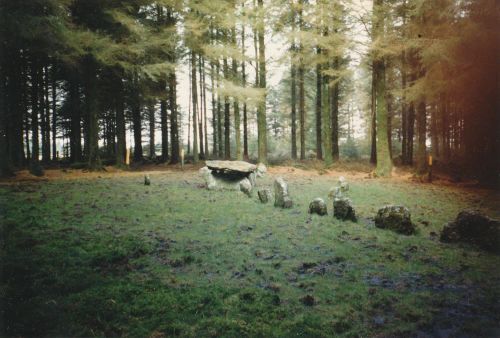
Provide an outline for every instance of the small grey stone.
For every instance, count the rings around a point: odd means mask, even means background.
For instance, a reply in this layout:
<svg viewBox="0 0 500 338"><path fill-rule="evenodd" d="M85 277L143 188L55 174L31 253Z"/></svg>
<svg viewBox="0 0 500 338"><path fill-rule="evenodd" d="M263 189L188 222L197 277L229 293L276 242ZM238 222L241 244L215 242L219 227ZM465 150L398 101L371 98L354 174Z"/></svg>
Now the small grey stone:
<svg viewBox="0 0 500 338"><path fill-rule="evenodd" d="M416 229L415 225L411 221L411 214L408 208L401 206L391 205L387 205L379 209L375 218L375 225L379 228L385 229L389 229L401 234L410 235L415 233Z"/></svg>
<svg viewBox="0 0 500 338"><path fill-rule="evenodd" d="M315 198L309 205L309 213L312 214L314 213L322 216L327 214L327 206L326 204L322 198Z"/></svg>
<svg viewBox="0 0 500 338"><path fill-rule="evenodd" d="M350 220L354 222L358 219L356 219L355 211L352 205L352 203L350 199L346 197L335 197L333 203L334 215L337 219L346 220Z"/></svg>
<svg viewBox="0 0 500 338"><path fill-rule="evenodd" d="M260 189L258 192L259 199L261 203L268 203L272 196L270 189L266 188L264 189Z"/></svg>

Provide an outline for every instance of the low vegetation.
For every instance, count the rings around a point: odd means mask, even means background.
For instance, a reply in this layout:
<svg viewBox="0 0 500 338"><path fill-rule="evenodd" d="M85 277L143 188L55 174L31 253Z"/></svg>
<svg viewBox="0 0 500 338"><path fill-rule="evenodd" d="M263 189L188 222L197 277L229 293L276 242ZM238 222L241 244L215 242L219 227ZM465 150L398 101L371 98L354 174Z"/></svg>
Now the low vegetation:
<svg viewBox="0 0 500 338"><path fill-rule="evenodd" d="M74 178L69 172L62 178L45 182L8 183L0 186L1 278L2 336L300 336L393 336L459 334L478 336L498 336L500 320L500 257L471 246L439 243L439 233L445 223L454 219L461 209L474 207L498 219L498 196L488 192L438 185L413 183L396 179L389 180L348 177L358 222L340 221L332 216L331 200L327 201L329 216L310 215L307 211L310 201L317 197L326 198L337 177L327 172L322 175L291 168L274 168L258 185L272 187L272 180L279 174L288 182L294 205L290 210L260 203L255 192L251 199L239 192L207 191L196 172L150 172L151 185L145 187L143 173L121 175L105 173ZM375 227L373 219L379 207L390 203L406 205L410 210L418 233L408 236Z"/></svg>

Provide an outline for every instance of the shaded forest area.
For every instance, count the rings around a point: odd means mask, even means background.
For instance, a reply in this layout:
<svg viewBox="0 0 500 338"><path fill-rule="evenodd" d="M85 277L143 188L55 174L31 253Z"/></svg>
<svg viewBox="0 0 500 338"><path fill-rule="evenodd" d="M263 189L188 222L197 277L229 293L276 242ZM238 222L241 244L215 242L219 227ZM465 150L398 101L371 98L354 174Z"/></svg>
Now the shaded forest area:
<svg viewBox="0 0 500 338"><path fill-rule="evenodd" d="M248 0L207 1L141 0L112 1L92 0L0 0L0 173L5 176L27 167L36 175L43 175L43 168L56 163L99 169L104 165L126 166L127 148L133 145L131 162L140 163L148 158L174 164L179 162L182 147L193 162L208 158L249 159L267 162L271 147L285 147L275 141L283 138L290 158L305 160L309 152L329 166L340 158L342 147L358 146L365 140L378 176L389 176L393 163L415 166L416 173L426 173L429 154L440 167L462 172L490 185L498 183L499 162L498 37L498 4L493 0L464 1L450 0L384 0L364 1ZM277 37L287 49L278 65L285 73L278 89L268 87L270 61L271 37ZM355 85L361 87L366 99L353 98L361 114L362 137L353 138L353 117L347 116ZM182 69L189 70L189 110L181 109L179 88ZM360 70L353 69L353 58L359 58ZM357 71L363 75L356 79L353 74ZM361 28L366 38L355 32Z"/></svg>

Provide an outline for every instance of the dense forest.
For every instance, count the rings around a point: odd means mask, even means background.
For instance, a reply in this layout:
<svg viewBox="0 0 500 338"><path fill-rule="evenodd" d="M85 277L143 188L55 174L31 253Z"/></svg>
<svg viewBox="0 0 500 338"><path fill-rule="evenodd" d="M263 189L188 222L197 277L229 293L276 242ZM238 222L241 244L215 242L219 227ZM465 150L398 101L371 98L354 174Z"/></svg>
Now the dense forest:
<svg viewBox="0 0 500 338"><path fill-rule="evenodd" d="M130 163L159 162L178 163L182 152L193 162L208 158L247 159L265 162L279 156L303 160L316 157L328 166L344 157L370 157L378 176L390 176L392 165L412 165L419 174L426 173L430 154L435 164L447 170L460 170L488 184L496 184L499 169L498 4L496 0L376 0L372 1L324 0L219 0L215 1L181 0L0 0L0 174L9 175L22 168L29 168L33 174L41 175L44 168L59 163L97 170L106 165L127 166L130 148ZM271 87L268 83L272 71L282 73L278 86ZM285 50L276 61L276 47Z"/></svg>

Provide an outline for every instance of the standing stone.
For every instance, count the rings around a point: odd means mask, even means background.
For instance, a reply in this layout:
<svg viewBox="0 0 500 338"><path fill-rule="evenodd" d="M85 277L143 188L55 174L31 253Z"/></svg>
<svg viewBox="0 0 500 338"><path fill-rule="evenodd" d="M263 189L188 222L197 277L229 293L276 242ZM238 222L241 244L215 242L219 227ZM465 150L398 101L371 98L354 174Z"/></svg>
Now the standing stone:
<svg viewBox="0 0 500 338"><path fill-rule="evenodd" d="M288 189L288 185L287 184L282 177L279 177L275 180L274 185L275 201L274 205L277 207L286 208L291 208L293 204L293 203L289 195Z"/></svg>
<svg viewBox="0 0 500 338"><path fill-rule="evenodd" d="M252 189L253 187L249 179L247 177L239 182L240 190L248 196L250 197L252 193Z"/></svg>
<svg viewBox="0 0 500 338"><path fill-rule="evenodd" d="M342 176L340 176L338 182L338 186L341 193L347 193L349 190L349 185L345 178Z"/></svg>
<svg viewBox="0 0 500 338"><path fill-rule="evenodd" d="M322 216L327 214L327 206L323 199L321 198L315 198L309 205L309 211L307 211L311 214L315 213Z"/></svg>
<svg viewBox="0 0 500 338"><path fill-rule="evenodd" d="M356 222L357 221L354 208L353 208L351 200L347 197L339 196L340 197L335 197L333 203L334 215L337 219L344 220L350 220L354 222Z"/></svg>
<svg viewBox="0 0 500 338"><path fill-rule="evenodd" d="M256 171L257 177L263 177L266 172L267 172L267 168L263 163L259 163L257 166Z"/></svg>
<svg viewBox="0 0 500 338"><path fill-rule="evenodd" d="M268 203L272 196L270 189L266 188L258 191L258 193L259 199L261 203Z"/></svg>
<svg viewBox="0 0 500 338"><path fill-rule="evenodd" d="M252 187L255 187L256 185L256 174L257 173L253 172L249 174L248 179L249 179L251 184L252 184Z"/></svg>
<svg viewBox="0 0 500 338"><path fill-rule="evenodd" d="M149 186L151 183L150 177L149 175L145 175L144 178L144 184Z"/></svg>
<svg viewBox="0 0 500 338"><path fill-rule="evenodd" d="M411 215L409 209L403 206L387 205L378 210L378 212L375 218L375 225L379 228L385 229L389 229L402 234L409 235L414 234L416 230L415 225L411 221Z"/></svg>

